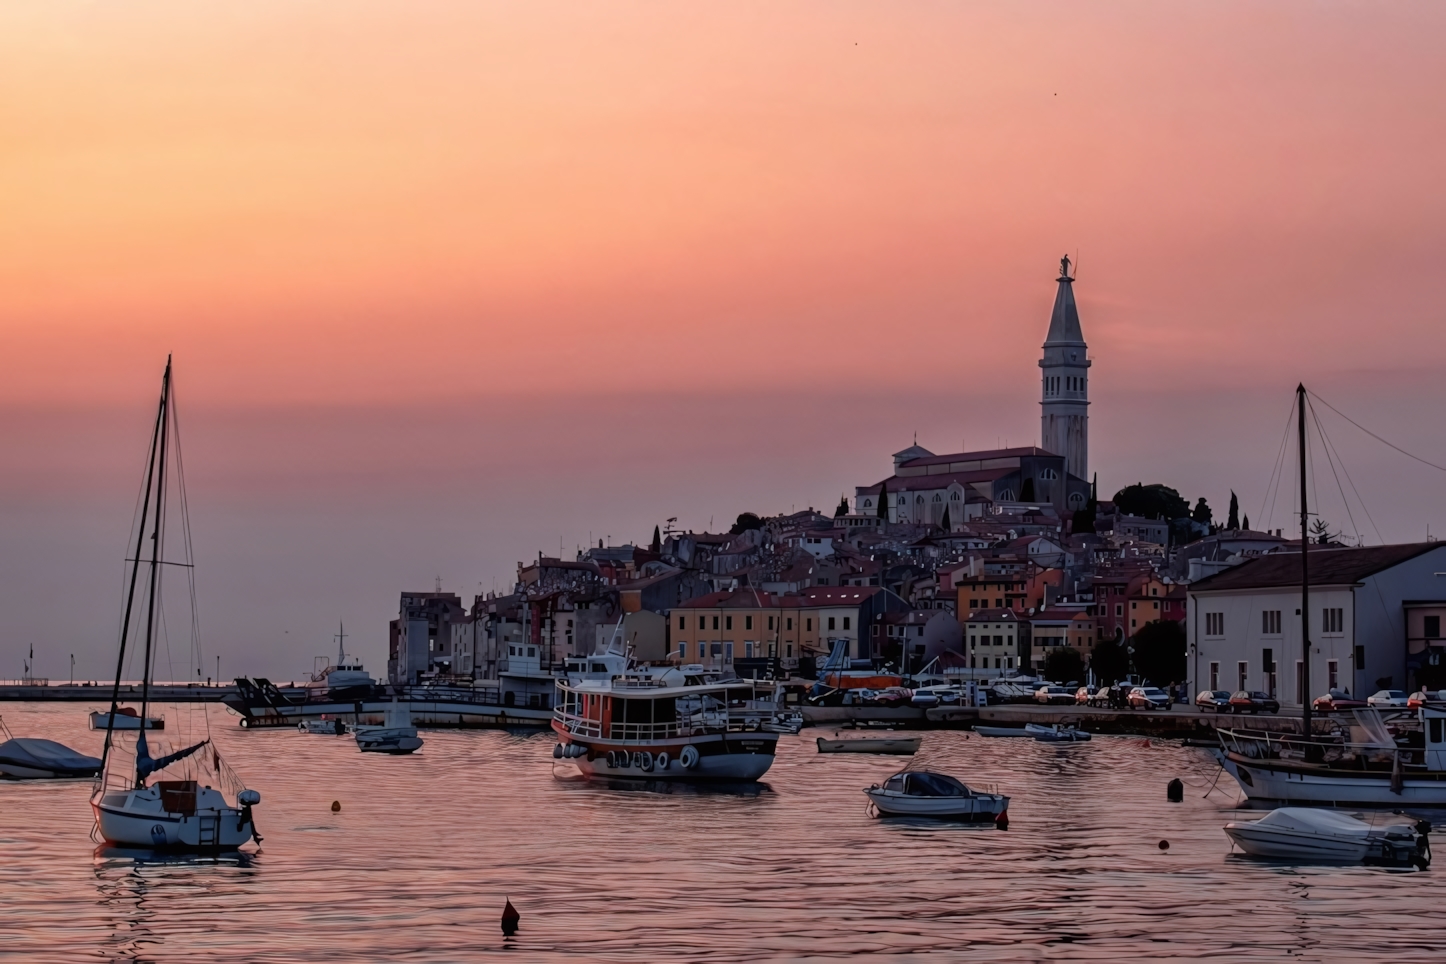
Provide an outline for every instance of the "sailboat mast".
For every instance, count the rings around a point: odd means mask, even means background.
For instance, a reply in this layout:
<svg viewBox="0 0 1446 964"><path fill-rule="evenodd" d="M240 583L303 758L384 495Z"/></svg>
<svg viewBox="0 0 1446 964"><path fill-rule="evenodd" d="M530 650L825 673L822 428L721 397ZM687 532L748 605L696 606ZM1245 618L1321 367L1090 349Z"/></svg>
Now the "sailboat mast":
<svg viewBox="0 0 1446 964"><path fill-rule="evenodd" d="M1303 707L1302 715L1305 740L1310 741L1312 737L1312 724L1310 656L1311 648L1309 629L1309 570L1308 563L1309 541L1307 501L1306 414L1306 391L1300 382L1297 389L1299 467L1300 492L1301 560L1302 695Z"/></svg>
<svg viewBox="0 0 1446 964"><path fill-rule="evenodd" d="M144 742L152 669L156 597L158 585L159 559L166 487L166 464L170 422L171 367L169 359L163 380L161 409L162 413L157 461L156 478L155 514L152 524L150 570L148 580L148 593L139 740Z"/></svg>
<svg viewBox="0 0 1446 964"><path fill-rule="evenodd" d="M115 717L118 706L119 687L123 671L140 561L140 557L149 513L159 439L165 414L165 397L169 376L170 360L163 378L162 400L159 406L151 444L140 522L137 532L134 554L128 560L132 565L122 627L117 667L101 761L101 772L104 773L105 763L112 744Z"/></svg>

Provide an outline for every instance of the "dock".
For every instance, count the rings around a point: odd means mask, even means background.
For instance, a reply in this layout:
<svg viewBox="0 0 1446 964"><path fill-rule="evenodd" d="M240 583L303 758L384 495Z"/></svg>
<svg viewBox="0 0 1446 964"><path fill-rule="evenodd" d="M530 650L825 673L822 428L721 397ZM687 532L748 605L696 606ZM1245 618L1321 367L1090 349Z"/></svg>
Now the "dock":
<svg viewBox="0 0 1446 964"><path fill-rule="evenodd" d="M55 683L39 683L16 681L0 681L0 701L48 701L106 703L111 699L114 684L99 682ZM150 702L216 702L237 693L236 685L152 683L149 695ZM118 699L124 702L138 702L141 698L141 683L121 683Z"/></svg>

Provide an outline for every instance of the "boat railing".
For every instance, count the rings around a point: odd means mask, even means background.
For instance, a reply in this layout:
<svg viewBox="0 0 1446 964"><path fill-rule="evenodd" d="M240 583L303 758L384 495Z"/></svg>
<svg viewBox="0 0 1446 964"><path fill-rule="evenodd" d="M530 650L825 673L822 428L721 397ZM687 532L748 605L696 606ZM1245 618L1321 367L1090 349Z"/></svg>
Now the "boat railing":
<svg viewBox="0 0 1446 964"><path fill-rule="evenodd" d="M1376 743L1350 743L1331 736L1319 736L1309 741L1297 734L1285 734L1248 730L1218 729L1217 734L1223 749L1250 759L1310 760L1327 764L1391 767L1398 756L1403 767L1425 767L1424 747L1387 746Z"/></svg>
<svg viewBox="0 0 1446 964"><path fill-rule="evenodd" d="M554 709L554 719L569 733L579 737L604 738L626 742L647 742L714 733L757 731L772 718L772 714L754 711L744 712L720 708L700 710L680 715L676 721L648 723L610 722L605 735L601 721L581 716L560 706Z"/></svg>

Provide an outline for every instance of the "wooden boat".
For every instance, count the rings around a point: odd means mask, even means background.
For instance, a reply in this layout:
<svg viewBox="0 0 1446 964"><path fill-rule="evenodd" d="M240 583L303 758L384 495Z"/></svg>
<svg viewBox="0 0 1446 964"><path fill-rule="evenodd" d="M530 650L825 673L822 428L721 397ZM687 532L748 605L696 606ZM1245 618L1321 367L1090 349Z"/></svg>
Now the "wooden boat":
<svg viewBox="0 0 1446 964"><path fill-rule="evenodd" d="M901 755L912 755L916 753L921 743L922 737L894 738L872 738L838 739L831 740L819 737L816 741L819 753L863 753Z"/></svg>
<svg viewBox="0 0 1446 964"><path fill-rule="evenodd" d="M987 737L1031 737L1035 735L1031 733L1024 727L1003 727L976 725L972 728L974 733Z"/></svg>

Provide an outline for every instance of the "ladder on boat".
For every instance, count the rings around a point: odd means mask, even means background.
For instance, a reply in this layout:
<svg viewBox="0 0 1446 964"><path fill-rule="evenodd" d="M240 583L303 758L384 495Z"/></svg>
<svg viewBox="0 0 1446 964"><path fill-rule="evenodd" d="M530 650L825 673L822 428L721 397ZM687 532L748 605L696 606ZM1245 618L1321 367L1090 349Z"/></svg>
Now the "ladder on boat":
<svg viewBox="0 0 1446 964"><path fill-rule="evenodd" d="M198 825L198 838L197 843L200 848L219 848L219 836L220 814L216 813L209 815L197 813Z"/></svg>

